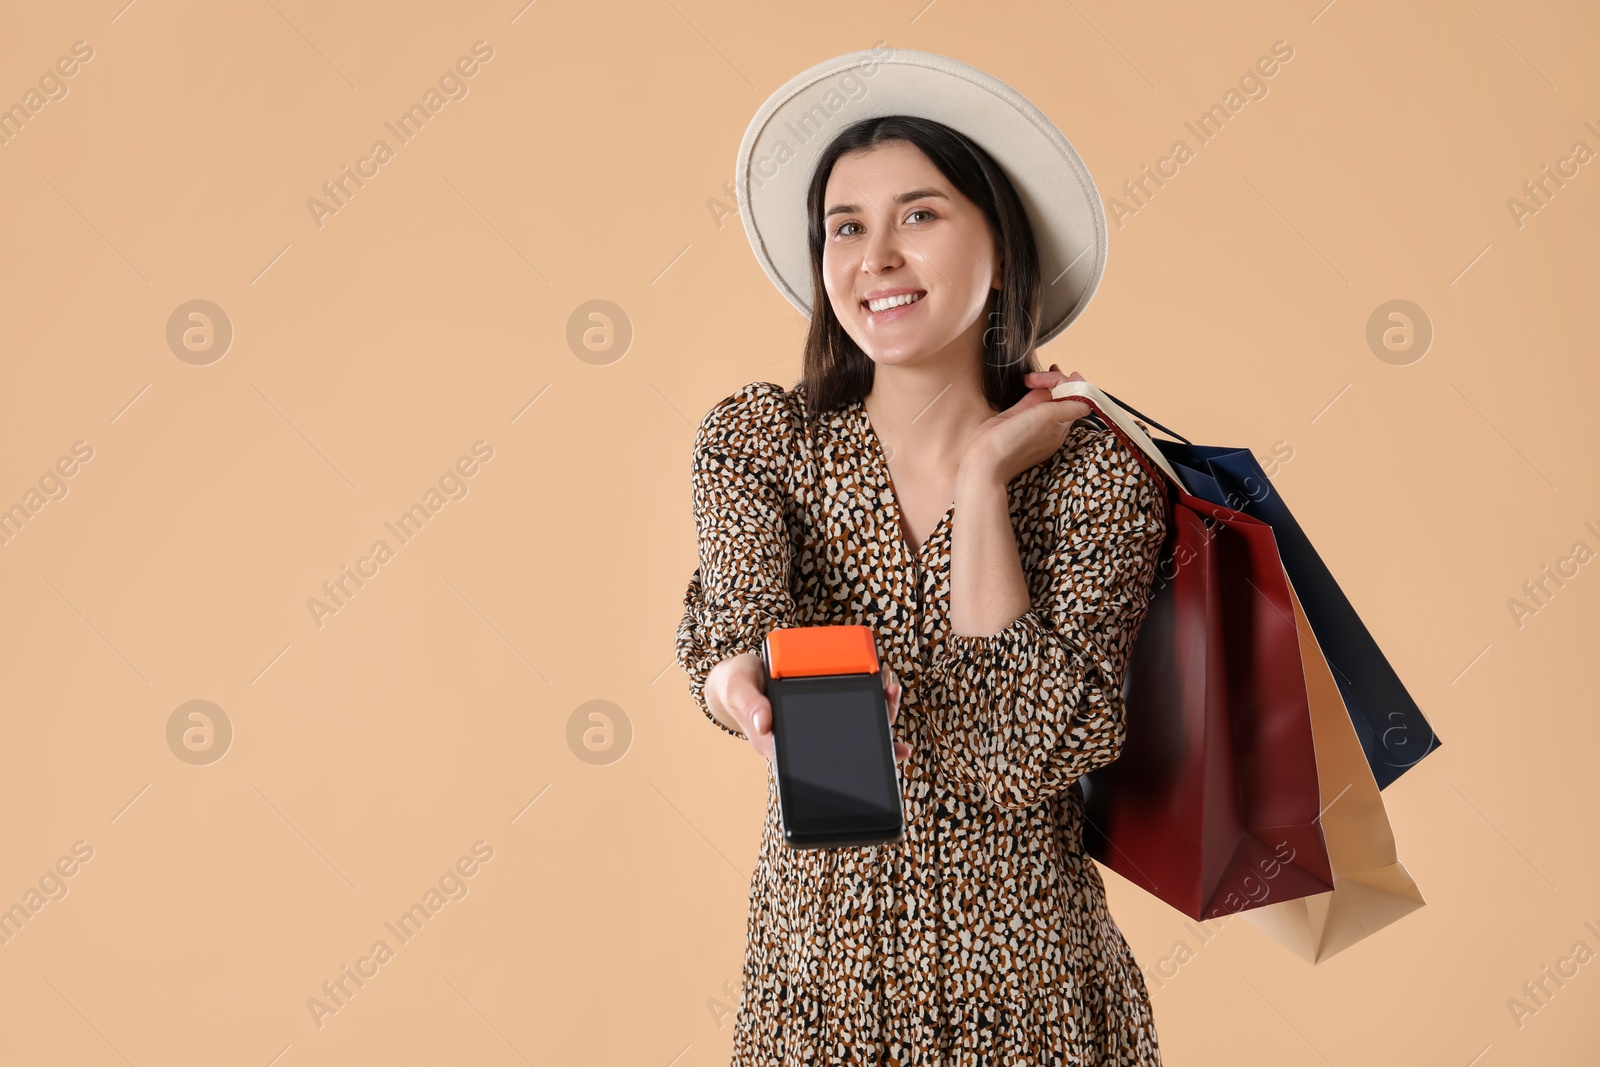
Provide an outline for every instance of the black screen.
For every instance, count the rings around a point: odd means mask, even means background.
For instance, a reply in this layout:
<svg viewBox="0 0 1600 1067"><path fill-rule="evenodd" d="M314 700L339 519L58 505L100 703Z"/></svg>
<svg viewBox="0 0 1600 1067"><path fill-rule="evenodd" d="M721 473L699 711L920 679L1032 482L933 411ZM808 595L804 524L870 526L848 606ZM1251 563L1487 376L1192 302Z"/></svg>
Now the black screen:
<svg viewBox="0 0 1600 1067"><path fill-rule="evenodd" d="M775 711L779 723L776 740L781 747L780 767L785 773L786 820L799 831L823 831L894 824L899 819L900 805L881 679L815 679L786 685Z"/></svg>

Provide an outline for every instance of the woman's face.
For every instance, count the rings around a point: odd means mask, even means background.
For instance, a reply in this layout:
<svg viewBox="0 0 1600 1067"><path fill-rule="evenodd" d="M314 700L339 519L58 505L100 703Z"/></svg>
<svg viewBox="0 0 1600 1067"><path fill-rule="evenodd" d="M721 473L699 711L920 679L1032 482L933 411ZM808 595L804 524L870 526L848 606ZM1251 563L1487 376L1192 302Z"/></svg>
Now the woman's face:
<svg viewBox="0 0 1600 1067"><path fill-rule="evenodd" d="M849 335L876 364L904 364L927 360L974 359L981 355L986 310L992 289L1000 285L1001 258L987 220L979 208L950 184L922 151L910 143L899 141L845 154L836 161L825 188L822 274L832 309ZM906 292L922 293L913 303L875 312L865 303L869 297Z"/></svg>

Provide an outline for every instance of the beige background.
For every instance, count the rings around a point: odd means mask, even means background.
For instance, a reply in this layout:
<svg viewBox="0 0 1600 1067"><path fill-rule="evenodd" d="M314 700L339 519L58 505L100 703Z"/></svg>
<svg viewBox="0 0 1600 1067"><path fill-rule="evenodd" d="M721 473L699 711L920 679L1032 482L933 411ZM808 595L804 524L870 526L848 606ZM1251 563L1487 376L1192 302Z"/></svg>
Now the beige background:
<svg viewBox="0 0 1600 1067"><path fill-rule="evenodd" d="M671 645L695 551L687 468L694 426L711 404L753 379L793 382L804 324L754 263L726 185L745 123L768 94L806 65L876 43L946 53L995 73L1056 117L1110 199L1184 137L1195 155L1114 233L1106 278L1088 314L1042 353L1200 441L1293 452L1274 478L1446 744L1383 795L1426 907L1321 965L1311 967L1242 922L1195 924L1108 874L1112 910L1148 975L1167 1064L1583 1064L1600 1040L1600 878L1594 793L1600 526L1593 423L1600 162L1589 162L1520 227L1506 202L1582 142L1600 151L1597 17L1582 3L1236 3L1202 14L1181 5L825 3L766 9L718 2L411 4L109 2L9 5L0 26L0 104L19 102L82 40L93 53L0 149L6 232L1 267L0 507L63 485L0 550L4 739L0 904L61 887L0 950L0 1062L23 1064L609 1063L707 1065L726 1062L764 790L764 764L693 709ZM1369 316L1395 298L1420 305L1435 333L1423 358L1380 359L1365 340ZM168 720L193 699L219 706L234 732L223 759L196 766L168 744ZM1294 54L1209 145L1185 130L1281 39ZM170 317L190 300L213 301L233 327L231 346L180 359L166 339ZM384 130L481 40L493 53L408 144ZM420 533L403 546L386 530L481 440L491 452ZM306 203L383 137L395 154L320 227ZM596 354L568 343L569 320L596 298L619 306L633 337ZM395 952L338 1011L315 1022L306 1003L384 938ZM306 603L384 538L396 551L338 611L315 621ZM1583 942L1583 966L1520 1026L1507 1003ZM1519 626L1508 602L1582 543L1576 574ZM441 880L456 894L406 943L385 929Z"/></svg>

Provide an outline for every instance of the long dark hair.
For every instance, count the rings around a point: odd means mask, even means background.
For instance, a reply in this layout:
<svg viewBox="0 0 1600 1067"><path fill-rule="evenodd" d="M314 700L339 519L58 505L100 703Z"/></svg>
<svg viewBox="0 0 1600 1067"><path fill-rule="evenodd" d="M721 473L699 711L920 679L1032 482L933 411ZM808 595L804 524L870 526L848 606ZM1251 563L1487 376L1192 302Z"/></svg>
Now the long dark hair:
<svg viewBox="0 0 1600 1067"><path fill-rule="evenodd" d="M834 165L844 153L894 142L908 142L921 150L948 181L983 211L1002 257L1002 288L992 296L986 312L989 324L983 335L982 383L989 406L1002 411L1017 403L1028 391L1023 375L1036 369L1035 350L1042 304L1042 286L1037 247L1031 224L1010 181L988 153L962 133L934 120L899 115L862 119L842 129L819 157L806 197L812 292L810 325L804 346L802 381L808 410L814 415L840 408L871 393L876 366L848 334L834 313L823 282L825 188Z"/></svg>

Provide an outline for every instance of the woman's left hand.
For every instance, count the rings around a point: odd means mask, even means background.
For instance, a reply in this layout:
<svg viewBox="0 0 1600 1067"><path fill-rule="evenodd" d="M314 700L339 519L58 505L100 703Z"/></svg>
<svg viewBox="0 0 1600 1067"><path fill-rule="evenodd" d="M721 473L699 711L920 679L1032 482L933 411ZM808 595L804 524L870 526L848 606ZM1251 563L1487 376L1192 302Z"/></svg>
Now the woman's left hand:
<svg viewBox="0 0 1600 1067"><path fill-rule="evenodd" d="M1085 380L1077 371L1065 376L1054 363L1048 371L1029 372L1024 378L1030 390L1011 408L994 416L984 424L969 445L962 459L962 469L991 473L1002 486L1055 453L1065 441L1073 423L1088 413L1089 407L1080 400L1051 398L1050 390L1060 382Z"/></svg>
<svg viewBox="0 0 1600 1067"><path fill-rule="evenodd" d="M888 720L892 729L897 719L904 687L893 668L886 663L881 672L885 682L885 689L888 707ZM896 762L905 760L911 754L911 745L894 739L892 746Z"/></svg>

